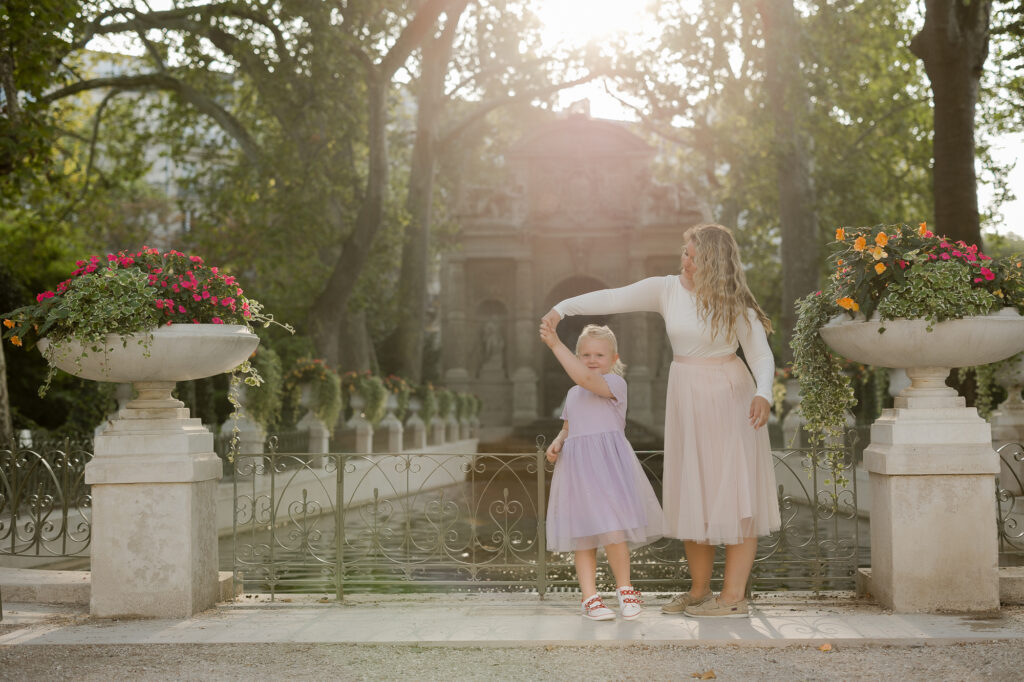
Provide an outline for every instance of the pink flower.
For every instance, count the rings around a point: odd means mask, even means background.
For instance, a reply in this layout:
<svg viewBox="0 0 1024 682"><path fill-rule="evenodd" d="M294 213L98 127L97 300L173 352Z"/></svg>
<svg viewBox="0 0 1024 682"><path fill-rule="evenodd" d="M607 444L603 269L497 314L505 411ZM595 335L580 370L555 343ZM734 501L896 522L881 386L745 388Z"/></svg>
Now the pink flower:
<svg viewBox="0 0 1024 682"><path fill-rule="evenodd" d="M179 285L177 284L173 284L172 286L171 284L172 291L176 292L180 291Z"/></svg>
<svg viewBox="0 0 1024 682"><path fill-rule="evenodd" d="M973 279L973 280L974 283L978 283L983 281L983 279L979 277L977 277Z"/></svg>
<svg viewBox="0 0 1024 682"><path fill-rule="evenodd" d="M166 281L162 281L161 284L162 287L165 288L168 286L168 282Z"/></svg>
<svg viewBox="0 0 1024 682"><path fill-rule="evenodd" d="M215 305L216 305L218 301L218 297L214 296L213 295L210 299L210 302Z"/></svg>
<svg viewBox="0 0 1024 682"><path fill-rule="evenodd" d="M979 270L984 277L986 280L990 281L996 278L993 272L987 268L983 267Z"/></svg>
<svg viewBox="0 0 1024 682"><path fill-rule="evenodd" d="M164 305L164 302L159 299L155 301L155 304L158 309L163 309Z"/></svg>
<svg viewBox="0 0 1024 682"><path fill-rule="evenodd" d="M84 270L88 273L91 273L97 270L97 266L95 264L91 264Z"/></svg>
<svg viewBox="0 0 1024 682"><path fill-rule="evenodd" d="M203 297L197 294L193 294L193 299L197 302L198 302L202 301Z"/></svg>
<svg viewBox="0 0 1024 682"><path fill-rule="evenodd" d="M180 305L178 307L178 312L184 314L186 311L185 307Z"/></svg>
<svg viewBox="0 0 1024 682"><path fill-rule="evenodd" d="M943 260L948 260L950 259L950 255L947 253L944 253L940 255Z"/></svg>
<svg viewBox="0 0 1024 682"><path fill-rule="evenodd" d="M211 321L212 323L217 324L224 324L224 322L218 317L213 317Z"/></svg>
<svg viewBox="0 0 1024 682"><path fill-rule="evenodd" d="M107 257L109 262L112 262L117 259L117 256L114 254L108 254L108 256Z"/></svg>
<svg viewBox="0 0 1024 682"><path fill-rule="evenodd" d="M210 298L210 294L208 290L204 289L202 293L202 299L206 299Z"/></svg>

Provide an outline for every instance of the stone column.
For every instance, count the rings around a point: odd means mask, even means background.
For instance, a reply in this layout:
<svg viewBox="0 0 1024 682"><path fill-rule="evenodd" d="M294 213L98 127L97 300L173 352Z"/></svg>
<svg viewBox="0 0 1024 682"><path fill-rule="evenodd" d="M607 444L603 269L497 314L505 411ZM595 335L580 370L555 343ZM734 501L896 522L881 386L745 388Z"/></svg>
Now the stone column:
<svg viewBox="0 0 1024 682"><path fill-rule="evenodd" d="M468 356L467 347L465 280L465 260L448 257L445 272L444 286L447 292L443 298L445 304L442 336L445 384L449 386L466 386L470 376L466 364Z"/></svg>
<svg viewBox="0 0 1024 682"><path fill-rule="evenodd" d="M514 330L513 336L514 348L511 356L514 369L511 376L513 384L513 424L529 424L537 418L539 405L537 373L534 368L536 356L539 347L537 333L540 316L535 314L533 303L533 269L531 261L525 257L516 261L515 281Z"/></svg>
<svg viewBox="0 0 1024 682"><path fill-rule="evenodd" d="M213 435L196 419L191 417L182 402L169 397L175 382L139 382L134 384L139 396L119 412L119 418L95 438L95 453L85 470L86 482L92 486L91 615L99 617L135 617L186 618L215 604L218 596L218 551L216 527L216 490L223 464L213 450Z"/></svg>
<svg viewBox="0 0 1024 682"><path fill-rule="evenodd" d="M982 611L999 609L998 560L994 476L999 470L998 459L992 448L990 426L944 382L949 370L941 368L913 368L906 370L913 383L896 398L894 408L885 410L871 428L871 444L864 452L865 468L869 471L871 498L871 559L870 592L882 605L901 612L952 611Z"/></svg>

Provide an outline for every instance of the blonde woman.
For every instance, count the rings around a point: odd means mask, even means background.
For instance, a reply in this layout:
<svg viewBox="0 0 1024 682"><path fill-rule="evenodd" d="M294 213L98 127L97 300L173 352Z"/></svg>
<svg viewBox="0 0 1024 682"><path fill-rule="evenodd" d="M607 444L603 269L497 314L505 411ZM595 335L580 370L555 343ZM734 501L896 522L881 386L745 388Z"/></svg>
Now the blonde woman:
<svg viewBox="0 0 1024 682"><path fill-rule="evenodd" d="M543 317L540 327L554 329L564 315L588 315L646 311L662 314L674 353L668 381L664 440L663 501L666 536L683 539L691 577L691 589L662 606L663 613L684 613L691 616L747 617L746 587L757 550L757 538L781 527L769 438L765 426L769 415L774 359L766 337L772 326L747 287L737 244L727 227L704 223L685 232L680 275L649 278L625 287L598 291L562 301ZM726 562L723 588L719 595L712 594L710 586L715 546L726 545ZM735 353L742 346L747 366Z"/></svg>

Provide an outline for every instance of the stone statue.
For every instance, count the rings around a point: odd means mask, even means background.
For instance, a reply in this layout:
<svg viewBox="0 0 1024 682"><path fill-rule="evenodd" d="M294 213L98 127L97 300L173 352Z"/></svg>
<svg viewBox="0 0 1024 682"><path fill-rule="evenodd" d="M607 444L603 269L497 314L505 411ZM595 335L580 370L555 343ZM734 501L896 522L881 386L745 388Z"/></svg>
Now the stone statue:
<svg viewBox="0 0 1024 682"><path fill-rule="evenodd" d="M496 317L491 317L483 323L481 330L482 360L481 371L500 371L504 369L504 350L505 342L501 328L500 320Z"/></svg>

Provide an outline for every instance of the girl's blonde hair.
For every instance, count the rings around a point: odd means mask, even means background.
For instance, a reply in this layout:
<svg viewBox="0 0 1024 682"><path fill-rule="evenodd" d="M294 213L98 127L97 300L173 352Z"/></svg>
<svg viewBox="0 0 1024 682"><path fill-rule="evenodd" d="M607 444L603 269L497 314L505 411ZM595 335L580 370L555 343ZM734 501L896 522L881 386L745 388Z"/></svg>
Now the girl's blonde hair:
<svg viewBox="0 0 1024 682"><path fill-rule="evenodd" d="M577 341L575 352L578 358L580 351L580 346L585 338L590 338L607 341L610 345L611 349L613 355L618 355L617 342L616 337L609 327L591 324L587 324L583 329ZM611 368L611 372L620 376L624 376L626 366L622 363L620 359L616 359Z"/></svg>
<svg viewBox="0 0 1024 682"><path fill-rule="evenodd" d="M758 305L748 287L739 253L739 248L730 230L719 224L701 224L688 229L684 234L684 254L689 242L694 244L694 262L697 268L693 278L694 293L697 300L698 312L713 334L724 332L728 339L735 339L737 320L746 321L746 308L753 309L767 333L772 333L771 321Z"/></svg>

